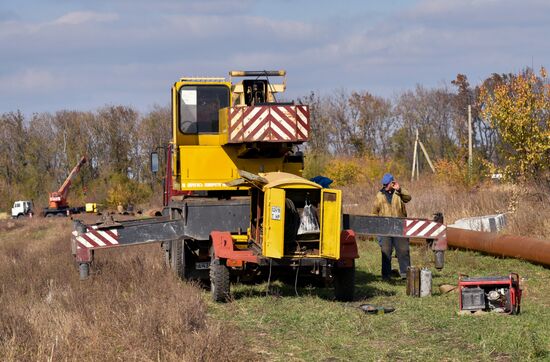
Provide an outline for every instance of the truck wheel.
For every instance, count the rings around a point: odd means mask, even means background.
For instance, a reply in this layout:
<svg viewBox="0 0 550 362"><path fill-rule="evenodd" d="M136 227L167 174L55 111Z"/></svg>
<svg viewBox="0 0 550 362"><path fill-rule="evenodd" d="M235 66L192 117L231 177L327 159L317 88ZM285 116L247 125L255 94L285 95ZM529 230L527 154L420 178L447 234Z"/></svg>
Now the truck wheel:
<svg viewBox="0 0 550 362"><path fill-rule="evenodd" d="M170 256L170 265L178 277L185 280L185 258L184 251L185 247L184 244L184 240L173 240L171 245Z"/></svg>
<svg viewBox="0 0 550 362"><path fill-rule="evenodd" d="M52 217L54 216L54 215L50 213L46 214L45 217L49 217L47 218Z"/></svg>
<svg viewBox="0 0 550 362"><path fill-rule="evenodd" d="M230 282L229 269L224 265L219 262L219 260L213 260L210 266L210 282L211 294L213 301L218 302L225 302L229 300L230 294Z"/></svg>
<svg viewBox="0 0 550 362"><path fill-rule="evenodd" d="M334 268L333 273L334 291L336 300L344 302L352 301L354 299L355 283L355 262L353 261L352 267L342 268Z"/></svg>

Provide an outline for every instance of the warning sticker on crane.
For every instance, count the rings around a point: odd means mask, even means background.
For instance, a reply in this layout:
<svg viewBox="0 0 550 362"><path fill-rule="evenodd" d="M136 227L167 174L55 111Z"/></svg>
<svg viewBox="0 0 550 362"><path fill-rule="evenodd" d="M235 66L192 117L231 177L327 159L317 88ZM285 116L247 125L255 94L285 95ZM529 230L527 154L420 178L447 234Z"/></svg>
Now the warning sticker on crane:
<svg viewBox="0 0 550 362"><path fill-rule="evenodd" d="M281 218L281 208L277 206L272 206L271 209L271 219L274 220L280 220Z"/></svg>

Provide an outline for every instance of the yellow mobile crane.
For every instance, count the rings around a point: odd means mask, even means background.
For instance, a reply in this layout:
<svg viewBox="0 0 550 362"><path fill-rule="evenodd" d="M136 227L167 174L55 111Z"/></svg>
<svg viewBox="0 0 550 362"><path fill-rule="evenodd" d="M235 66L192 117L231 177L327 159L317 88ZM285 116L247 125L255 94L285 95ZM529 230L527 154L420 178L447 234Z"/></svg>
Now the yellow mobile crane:
<svg viewBox="0 0 550 362"><path fill-rule="evenodd" d="M441 265L441 252L446 247L443 227L436 222L351 215L343 215L341 191L325 188L302 177L303 156L297 147L308 139L310 130L308 106L291 102L278 102L277 95L286 89L286 71L231 71L228 78L183 77L172 86L172 140L166 151L167 164L164 197L165 207L161 216L152 219L103 223L92 225L75 222L72 240L72 251L79 265L81 278L87 278L95 249L155 242L162 243L166 261L181 278L209 281L213 300L224 301L230 296L230 280L237 275L241 280L289 275L314 278L322 282L333 282L337 300L351 300L354 294L355 259L359 257L353 229L363 233L398 236L407 235L413 222L426 222L435 233L426 232L424 236L437 241L432 244ZM151 160L153 172L158 172L159 155L153 152ZM278 83L272 82L272 78L280 79Z"/></svg>

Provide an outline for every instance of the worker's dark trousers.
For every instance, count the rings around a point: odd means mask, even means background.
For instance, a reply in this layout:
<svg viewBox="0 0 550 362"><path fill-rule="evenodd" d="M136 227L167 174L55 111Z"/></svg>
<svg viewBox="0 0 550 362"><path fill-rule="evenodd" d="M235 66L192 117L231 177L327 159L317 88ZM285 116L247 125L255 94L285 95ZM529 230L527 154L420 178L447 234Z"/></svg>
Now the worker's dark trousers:
<svg viewBox="0 0 550 362"><path fill-rule="evenodd" d="M399 266L399 270L401 277L405 278L406 276L407 269L410 265L409 238L387 237L378 237L379 243L381 248L382 264L382 278L390 278L391 274L391 257L393 247L396 251L396 255L398 259Z"/></svg>

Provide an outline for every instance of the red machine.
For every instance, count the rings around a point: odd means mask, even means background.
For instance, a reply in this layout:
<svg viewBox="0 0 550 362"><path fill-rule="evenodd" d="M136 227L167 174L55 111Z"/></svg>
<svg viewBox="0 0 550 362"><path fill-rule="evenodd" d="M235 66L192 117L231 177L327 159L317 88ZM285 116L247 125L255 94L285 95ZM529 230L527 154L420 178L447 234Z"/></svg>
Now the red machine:
<svg viewBox="0 0 550 362"><path fill-rule="evenodd" d="M69 213L81 212L80 208L69 208L67 201L67 197L69 189L71 185L72 180L79 171L83 164L87 161L86 157L82 157L73 169L64 182L57 191L50 193L49 198L49 207L44 209L44 217L59 216L65 216Z"/></svg>
<svg viewBox="0 0 550 362"><path fill-rule="evenodd" d="M471 278L464 275L459 275L460 311L485 311L498 312L512 314L519 314L522 290L520 288L520 283L518 273L510 273L510 276L482 277L477 277Z"/></svg>

